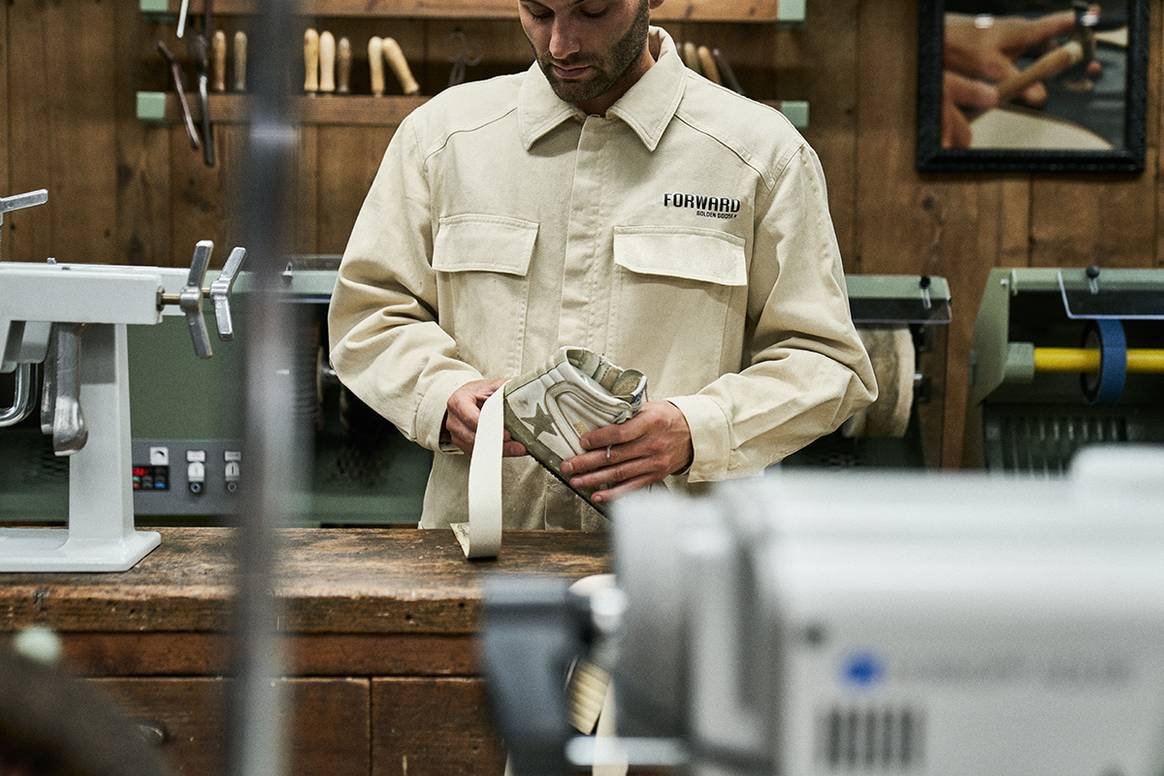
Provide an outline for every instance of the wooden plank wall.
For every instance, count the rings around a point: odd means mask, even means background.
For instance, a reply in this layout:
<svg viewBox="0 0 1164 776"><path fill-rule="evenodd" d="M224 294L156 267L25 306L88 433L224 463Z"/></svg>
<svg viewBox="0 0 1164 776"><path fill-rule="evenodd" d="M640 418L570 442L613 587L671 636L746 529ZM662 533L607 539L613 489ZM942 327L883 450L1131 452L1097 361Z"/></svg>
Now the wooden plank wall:
<svg viewBox="0 0 1164 776"><path fill-rule="evenodd" d="M9 145L8 138L10 116L8 86L8 51L9 47L8 30L8 8L7 4L0 3L0 45L4 46L0 54L0 109L2 113L0 117L0 192L9 192L8 150ZM0 227L0 260L4 260L4 232Z"/></svg>
<svg viewBox="0 0 1164 776"><path fill-rule="evenodd" d="M1143 176L1061 177L1024 174L922 175L914 170L918 0L808 0L808 24L801 29L703 23L668 24L674 38L719 47L728 53L748 92L755 97L809 100L812 124L805 134L821 156L829 180L830 206L849 273L929 273L948 277L956 301L951 335L943 461L956 466L961 457L969 341L983 281L992 266L1164 266L1164 200L1161 189L1160 59L1164 15L1160 0L1152 1L1147 172ZM130 0L8 0L0 5L0 106L0 184L10 193L44 186L51 191L47 207L8 217L0 247L5 259L39 260L51 254L68 261L185 265L197 239L238 239L227 183L245 131L236 125L215 128L222 165L207 170L179 127L145 126L134 118L134 93L140 89L164 90L168 82L153 42L162 37L177 54L186 50L171 26L143 17ZM300 133L295 251L340 253L392 129L380 127L310 126ZM516 22L488 22L343 19L327 22L337 37L347 34L356 50L353 90L368 91L364 43L371 34L394 35L409 54L426 94L446 83L455 30L467 31L484 58L472 78L520 70L529 62L529 49ZM223 19L228 36L250 20Z"/></svg>

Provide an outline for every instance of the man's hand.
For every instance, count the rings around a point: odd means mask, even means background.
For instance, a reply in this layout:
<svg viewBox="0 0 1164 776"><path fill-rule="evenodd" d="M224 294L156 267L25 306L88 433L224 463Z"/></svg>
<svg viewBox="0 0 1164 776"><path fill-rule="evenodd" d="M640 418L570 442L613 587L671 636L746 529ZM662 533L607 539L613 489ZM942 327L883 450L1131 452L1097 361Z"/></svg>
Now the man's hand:
<svg viewBox="0 0 1164 776"><path fill-rule="evenodd" d="M980 111L995 107L998 103L998 92L994 86L946 71L944 75L942 102L941 145L943 149L963 149L969 147L972 139L972 132L968 118L963 114L962 109L966 108L976 111Z"/></svg>
<svg viewBox="0 0 1164 776"><path fill-rule="evenodd" d="M1074 13L1068 10L1034 18L1011 17L991 18L989 24L984 24L975 16L951 13L944 16L943 85L941 143L943 148L968 148L971 141L971 131L967 112L978 112L998 105L998 91L993 85L1004 81L1020 72L1014 61L1026 53L1041 54L1061 36L1070 34L1074 28ZM1048 100L1048 91L1043 83L1035 82L1021 92L1022 100L1031 106L1041 106ZM1098 63L1089 64L1089 75L1098 75L1101 69Z"/></svg>
<svg viewBox="0 0 1164 776"><path fill-rule="evenodd" d="M624 423L596 429L582 437L582 446L589 451L563 462L562 473L571 477L570 484L578 488L604 488L590 496L596 502L607 502L657 482L689 466L693 458L693 448L689 426L682 412L668 401L648 401L637 415Z"/></svg>
<svg viewBox="0 0 1164 776"><path fill-rule="evenodd" d="M1074 28L1074 13L1069 10L1032 19L1019 17L992 18L990 25L980 25L973 16L960 14L946 14L945 19L945 40L943 52L943 61L946 68L967 77L996 82L1003 81L1020 72L1014 61L1032 49L1039 55L1060 36L1071 34ZM1040 105L1047 100L1046 88L1040 83L1034 83L1023 92L1024 100L1033 105Z"/></svg>
<svg viewBox="0 0 1164 776"><path fill-rule="evenodd" d="M460 449L466 454L472 454L481 408L487 399L507 381L503 379L470 381L453 393L448 400L444 424L444 429L449 442ZM506 432L504 436L503 455L507 457L525 456L526 450L521 443L512 441L510 434Z"/></svg>

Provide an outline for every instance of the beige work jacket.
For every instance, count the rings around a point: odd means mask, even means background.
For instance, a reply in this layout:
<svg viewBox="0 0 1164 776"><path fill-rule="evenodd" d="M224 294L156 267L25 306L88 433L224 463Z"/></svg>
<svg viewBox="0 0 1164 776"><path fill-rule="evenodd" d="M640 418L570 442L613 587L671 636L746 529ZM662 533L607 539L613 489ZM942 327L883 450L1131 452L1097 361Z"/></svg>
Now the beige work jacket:
<svg viewBox="0 0 1164 776"><path fill-rule="evenodd" d="M657 63L603 116L587 116L556 97L540 69L448 89L408 116L395 133L356 222L339 271L329 316L332 363L345 384L413 440L435 452L420 525L433 528L466 519L468 456L441 450L440 437L447 400L457 388L474 379L515 377L546 362L560 345L586 346L649 376L649 398L673 401L684 414L691 430L695 457L686 475L670 479L678 486L755 474L836 427L877 394L871 365L851 321L821 167L812 149L780 113L714 84L686 69L666 36ZM603 523L596 513L527 456L504 462L505 525L512 528L595 528Z"/></svg>

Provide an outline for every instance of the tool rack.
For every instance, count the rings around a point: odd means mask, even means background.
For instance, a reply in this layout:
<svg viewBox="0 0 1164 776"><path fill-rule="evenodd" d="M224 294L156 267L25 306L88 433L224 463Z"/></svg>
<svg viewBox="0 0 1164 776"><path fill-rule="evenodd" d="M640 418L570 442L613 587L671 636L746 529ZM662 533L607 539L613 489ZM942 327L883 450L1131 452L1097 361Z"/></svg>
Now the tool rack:
<svg viewBox="0 0 1164 776"><path fill-rule="evenodd" d="M309 0L301 5L300 15L306 18L351 20L437 20L457 20L469 24L517 20L516 5L509 0L486 0L470 4L453 0L422 2L415 0ZM381 97L355 93L348 95L315 95L298 97L295 101L300 123L307 125L335 125L395 127L427 98L391 94ZM670 0L653 13L652 20L659 23L702 22L737 24L775 24L792 27L805 23L805 0ZM171 123L182 120L177 100L172 91L141 90L136 94L136 116L145 123ZM208 103L214 123L238 124L247 122L248 97L241 94L212 94ZM759 100L783 112L798 129L806 129L809 121L809 104L804 100ZM176 19L182 0L138 0L141 12L159 20ZM254 12L251 0L220 0L212 6L216 16L245 17ZM201 0L189 0L187 11L191 15L202 12ZM359 61L359 47L353 39L357 66L367 67L367 60Z"/></svg>

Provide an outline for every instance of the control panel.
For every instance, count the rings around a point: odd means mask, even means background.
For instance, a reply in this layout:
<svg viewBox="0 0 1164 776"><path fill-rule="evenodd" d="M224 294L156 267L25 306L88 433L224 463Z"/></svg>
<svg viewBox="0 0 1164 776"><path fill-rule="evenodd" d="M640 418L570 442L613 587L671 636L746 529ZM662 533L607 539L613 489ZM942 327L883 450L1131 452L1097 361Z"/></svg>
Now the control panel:
<svg viewBox="0 0 1164 776"><path fill-rule="evenodd" d="M135 515L209 515L230 514L238 511L244 461L240 440L135 439L132 446L132 474Z"/></svg>

